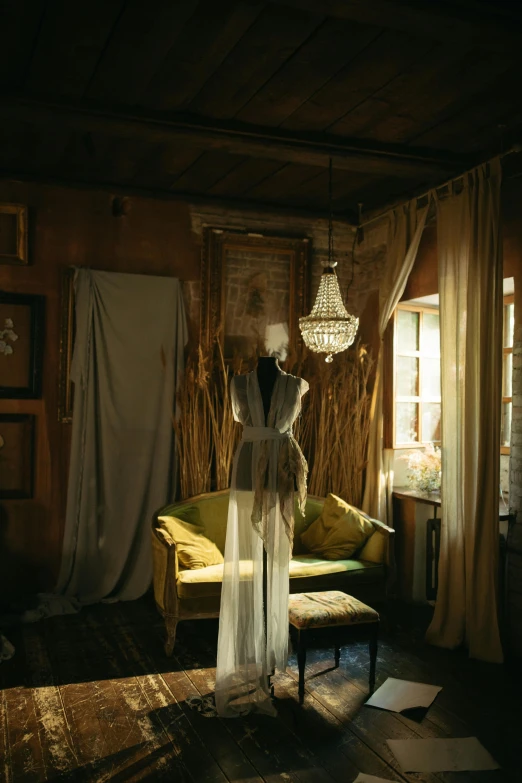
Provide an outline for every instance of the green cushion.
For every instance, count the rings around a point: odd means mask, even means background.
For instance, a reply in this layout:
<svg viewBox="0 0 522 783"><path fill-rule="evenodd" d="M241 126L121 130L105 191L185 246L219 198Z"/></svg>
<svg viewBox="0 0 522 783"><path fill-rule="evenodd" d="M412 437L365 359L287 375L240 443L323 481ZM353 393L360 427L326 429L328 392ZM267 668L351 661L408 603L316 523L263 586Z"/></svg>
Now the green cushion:
<svg viewBox="0 0 522 783"><path fill-rule="evenodd" d="M321 577L332 574L344 574L351 577L358 578L363 572L371 581L372 577L382 578L382 566L372 563L352 559L332 561L323 560L311 555L304 555L291 558L289 569L290 581L298 579ZM223 565L216 565L193 570L181 570L178 575L177 593L180 598L196 598L220 594L223 574ZM250 561L244 561L240 566L240 578L251 579L252 575L252 566Z"/></svg>

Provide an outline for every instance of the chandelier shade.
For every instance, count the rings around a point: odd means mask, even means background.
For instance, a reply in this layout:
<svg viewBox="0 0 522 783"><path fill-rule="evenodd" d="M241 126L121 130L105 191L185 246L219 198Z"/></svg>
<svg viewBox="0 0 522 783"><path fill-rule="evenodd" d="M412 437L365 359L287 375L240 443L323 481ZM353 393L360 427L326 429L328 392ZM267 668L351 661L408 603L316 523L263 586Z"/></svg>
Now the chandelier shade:
<svg viewBox="0 0 522 783"><path fill-rule="evenodd" d="M333 362L333 355L346 350L354 341L360 320L347 312L343 302L336 273L333 264L326 267L322 274L315 302L310 315L299 318L299 324L304 342L308 349L314 352L327 354L324 361Z"/></svg>
<svg viewBox="0 0 522 783"><path fill-rule="evenodd" d="M335 270L337 263L334 259L333 240L332 199L332 162L330 158L329 167L329 206L328 245L328 260L321 277L315 302L310 315L299 318L299 325L305 345L313 352L326 354L325 361L329 363L333 361L333 355L346 350L354 341L358 329L359 319L346 311Z"/></svg>

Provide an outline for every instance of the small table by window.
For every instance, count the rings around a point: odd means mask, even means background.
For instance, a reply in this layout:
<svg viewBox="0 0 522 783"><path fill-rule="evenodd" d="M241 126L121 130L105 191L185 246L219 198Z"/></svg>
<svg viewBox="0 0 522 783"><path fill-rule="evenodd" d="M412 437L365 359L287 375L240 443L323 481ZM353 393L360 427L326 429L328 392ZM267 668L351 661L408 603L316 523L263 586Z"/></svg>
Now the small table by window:
<svg viewBox="0 0 522 783"><path fill-rule="evenodd" d="M427 519L426 538L426 600L435 600L438 587L438 565L440 550L441 519L438 510L441 506L440 492L429 493L403 487L400 487L393 491L393 501L409 501L433 506L433 518ZM404 514L402 518L399 513L399 527L403 537L397 535L397 545L403 551L397 554L397 559L403 562L397 567L403 569L403 586L409 573L413 571L413 544L415 532L413 515ZM504 597L506 578L506 536L499 533L500 565L500 595ZM499 499L499 521L507 521L509 527L515 519L504 502ZM394 518L398 510L398 503L394 502Z"/></svg>

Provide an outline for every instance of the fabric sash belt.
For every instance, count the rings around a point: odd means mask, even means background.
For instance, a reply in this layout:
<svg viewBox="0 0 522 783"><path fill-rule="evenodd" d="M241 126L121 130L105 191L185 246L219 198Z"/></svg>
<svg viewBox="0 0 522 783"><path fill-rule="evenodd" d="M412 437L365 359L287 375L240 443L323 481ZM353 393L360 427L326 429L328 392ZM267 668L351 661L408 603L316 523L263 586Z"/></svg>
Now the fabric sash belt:
<svg viewBox="0 0 522 783"><path fill-rule="evenodd" d="M289 438L293 435L290 430L281 433L278 429L270 427L260 427L244 426L242 436L242 442L256 442L272 440L281 440Z"/></svg>

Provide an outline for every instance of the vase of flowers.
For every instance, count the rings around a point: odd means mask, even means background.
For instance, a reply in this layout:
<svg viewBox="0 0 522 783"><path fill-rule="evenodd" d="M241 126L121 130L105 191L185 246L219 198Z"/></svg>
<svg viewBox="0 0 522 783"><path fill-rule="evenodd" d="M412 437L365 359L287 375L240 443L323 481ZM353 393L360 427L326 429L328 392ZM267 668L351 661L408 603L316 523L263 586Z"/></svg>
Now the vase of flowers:
<svg viewBox="0 0 522 783"><path fill-rule="evenodd" d="M441 482L441 453L440 448L436 448L432 444L428 444L423 450L415 450L402 457L407 463L409 484L411 488L427 493L435 492L440 490Z"/></svg>

